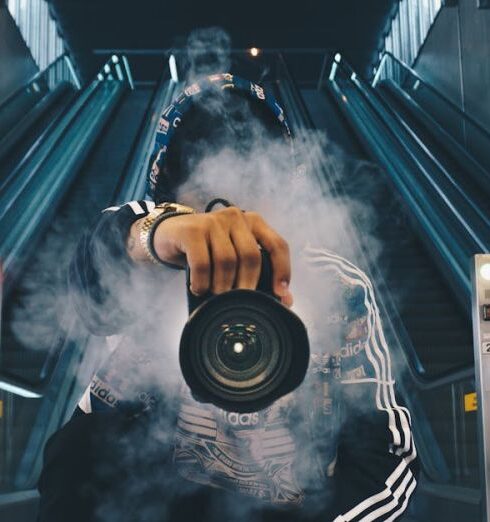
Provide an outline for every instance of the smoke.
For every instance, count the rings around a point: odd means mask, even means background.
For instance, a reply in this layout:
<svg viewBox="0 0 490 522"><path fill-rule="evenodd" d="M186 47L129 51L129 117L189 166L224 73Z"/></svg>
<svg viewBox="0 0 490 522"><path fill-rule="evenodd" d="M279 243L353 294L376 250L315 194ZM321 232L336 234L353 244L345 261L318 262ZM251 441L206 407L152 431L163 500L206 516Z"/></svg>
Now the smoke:
<svg viewBox="0 0 490 522"><path fill-rule="evenodd" d="M368 244L372 254L378 251L378 245L369 235L370 214L360 201L346 200L335 193L336 178L353 166L322 132L302 131L295 139L293 152L287 139L272 138L250 111L249 106L237 99L239 117L229 118L228 93L201 98L202 109L221 118L229 127L229 136L240 136L239 142L230 139L213 146L199 142L185 144L186 166L191 174L178 190L177 201L203 211L207 203L215 197L225 198L242 209L259 213L290 245L293 269L291 287L295 302L293 309L307 325L312 355L308 376L301 387L259 413L238 415L196 402L182 383L177 357L179 336L186 318L183 273L162 274L156 291L154 273L147 280L141 269L135 272L130 292L125 284L118 299L138 303L137 327L126 342L115 351L108 363L98 374L102 384L116 388L122 397L137 399L148 388L157 403L166 405L166 413L150 424L144 440L145 454L139 452L143 437L139 433L121 442L130 469L134 464L130 462L173 451L174 466L189 495L204 495L207 515L240 521L258 517L261 509L276 509L285 516L298 510L314 515L324 511L333 499L332 478L337 452L336 438L342 426L340 399L335 383L339 378L339 350L347 358L362 351L363 324L353 322L349 327L350 340L342 337L348 312L345 286L332 274L313 269L307 250L311 247L328 249L356 262L360 257L357 244L349 234L353 219L364 224L364 245ZM201 75L222 71L229 62L229 38L215 29L195 32L189 38L192 60L188 80L193 81ZM149 490L161 490L166 499L159 519L174 520L170 507L175 500L174 478L162 464L151 477L145 476L147 490L141 490L141 480L126 476L120 486L130 499L140 498ZM116 504L122 494L116 493L113 499L101 499L100 520L126 520L125 513L135 512L125 504ZM155 520L155 502L139 510L138 520ZM369 411L375 406L363 398L355 407ZM350 368L352 378L363 376L363 367ZM364 166L355 165L353 176L361 176ZM226 491L241 491L240 502ZM324 175L332 175L327 183L321 182ZM116 367L118 376L110 374ZM138 355L135 359L135 341Z"/></svg>
<svg viewBox="0 0 490 522"><path fill-rule="evenodd" d="M118 462L117 479L107 492L99 492L99 520L107 522L177 520L171 506L195 494L203 495L206 515L244 520L254 516L264 505L268 509L291 510L303 509L311 514L322 512L331 500L332 490L329 486L337 452L336 437L341 426L338 396L334 392L339 350L353 351L362 336L355 333L356 324L350 325L351 345L347 348L341 334L346 325L346 287L332 274L314 269L308 252L311 246L336 252L354 262L361 258L358 246L349 233L354 219L364 224L364 243L375 254L380 247L370 235L371 215L361 202L339 197L335 192L336 177L353 166L321 131L301 131L294 141L294 155L287 139L272 139L243 103L241 118L232 122L234 134L243 136L243 142L220 143L220 148L203 148L200 142L186 150L190 176L179 188L177 200L201 210L214 197L225 198L243 210L256 212L289 243L292 257L291 289L295 300L293 309L308 327L312 356L308 376L300 388L262 411L246 416L222 412L212 406L196 403L183 383L177 354L180 334L187 318L184 273L158 267L136 267L122 280L113 266L101 266L101 279L110 290L115 306L130 311L132 319L114 352L108 354L93 383L93 395L103 403L123 409L129 403L142 403L148 416L134 427L104 439L111 462ZM195 31L189 37L189 82L205 74L226 71L230 64L230 38L224 31L214 28ZM34 325L25 333L17 320L15 329L31 345L42 330ZM213 97L213 105L204 109L226 116L224 97ZM284 453L274 451L267 438L273 431ZM101 465L99 471L102 478L115 474ZM225 491L241 491L240 503ZM185 477L184 481L168 470L172 465ZM362 176L361 167L357 166L352 176ZM373 404L365 404L366 410L374 409ZM54 318L44 316L50 325Z"/></svg>
<svg viewBox="0 0 490 522"><path fill-rule="evenodd" d="M231 63L231 40L229 35L220 27L210 27L208 28L196 29L189 34L186 47L188 62L187 82L190 82L199 77L217 72L229 71Z"/></svg>

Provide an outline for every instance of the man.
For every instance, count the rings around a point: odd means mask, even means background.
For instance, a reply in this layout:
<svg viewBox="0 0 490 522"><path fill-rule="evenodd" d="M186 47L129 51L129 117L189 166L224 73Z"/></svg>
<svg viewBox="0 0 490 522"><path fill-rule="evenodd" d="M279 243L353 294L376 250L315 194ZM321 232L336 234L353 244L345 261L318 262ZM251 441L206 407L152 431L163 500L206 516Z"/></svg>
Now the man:
<svg viewBox="0 0 490 522"><path fill-rule="evenodd" d="M303 221L313 208L303 214L299 202L310 196L312 186L295 175L295 151L288 124L278 103L261 87L227 73L208 76L190 85L161 116L148 180L153 201L135 201L107 210L80 243L70 269L73 303L91 332L112 337L113 348L81 400L74 418L48 442L39 488L41 493L40 522L63 520L143 521L180 520L328 520L337 522L395 520L402 515L416 486L417 464L408 411L397 403L389 358L371 281L355 265L328 250L310 247L299 249L297 245L311 233ZM303 385L262 411L244 414L228 412L196 400L181 379L175 361L176 343L171 326L179 322L177 289L182 283L172 268L190 266L190 290L197 295L225 292L234 288L256 289L261 267L259 244L270 254L273 271L273 292L284 306L292 307L291 256L295 258L303 294L295 295L307 321L311 344L310 366ZM200 214L193 209L212 199L213 192L241 205L261 204L274 215L288 215L288 242L258 213L233 206ZM178 201L186 206L160 204ZM286 197L295 189L294 199Z"/></svg>

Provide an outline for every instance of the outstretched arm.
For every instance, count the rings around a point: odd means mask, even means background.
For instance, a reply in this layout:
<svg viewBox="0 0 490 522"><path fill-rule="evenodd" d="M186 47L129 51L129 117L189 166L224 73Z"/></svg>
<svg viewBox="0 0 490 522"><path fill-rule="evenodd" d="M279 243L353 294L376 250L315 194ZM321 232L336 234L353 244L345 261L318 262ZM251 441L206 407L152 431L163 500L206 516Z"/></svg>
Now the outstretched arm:
<svg viewBox="0 0 490 522"><path fill-rule="evenodd" d="M242 212L235 206L211 212L176 216L165 220L156 227L153 243L155 252L160 260L170 264L183 266L187 262L190 268L191 280L191 290L197 294L204 294L209 290L217 294L235 288L255 289L260 275L261 259L258 243L270 253L273 270L273 288L284 304L291 306L292 298L288 289L291 273L289 252L287 242L268 225L261 216L253 212ZM94 227L84 235L78 246L70 267L69 280L74 303L78 313L91 332L100 335L110 335L117 332L130 321L130 311L121 306L121 288L126 294L132 291L124 285L129 281L131 269L140 264L152 265L140 241L140 231L144 218L156 207L152 201L132 201L122 206L106 209Z"/></svg>

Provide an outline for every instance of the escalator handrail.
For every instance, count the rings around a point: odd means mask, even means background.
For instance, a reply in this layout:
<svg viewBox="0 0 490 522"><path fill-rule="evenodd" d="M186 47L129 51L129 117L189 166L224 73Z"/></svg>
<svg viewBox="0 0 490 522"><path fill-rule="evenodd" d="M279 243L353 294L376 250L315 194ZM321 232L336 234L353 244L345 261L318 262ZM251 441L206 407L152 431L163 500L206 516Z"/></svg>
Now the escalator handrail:
<svg viewBox="0 0 490 522"><path fill-rule="evenodd" d="M490 131L486 129L483 125L465 112L461 107L456 104L441 92L433 86L425 81L418 73L407 64L397 58L390 51L383 51L381 60L376 74L372 81L372 85L374 88L379 81L380 72L384 63L388 58L393 60L415 78L429 90L432 92L446 104L451 107L452 110L457 113L467 122L474 126L490 142Z"/></svg>
<svg viewBox="0 0 490 522"><path fill-rule="evenodd" d="M74 370L83 356L77 343L67 336L63 340L50 374L42 382L26 384L10 374L3 380L3 371L0 375L0 389L6 381L10 385L20 386L24 396L41 399L41 408L36 417L36 427L32 430L20 462L15 472L15 486L20 489L33 486L36 480L38 467L42 458L42 448L49 434L59 426L60 418L65 416L66 398L73 386L73 379L66 379L66 375L75 375ZM81 165L123 93L124 88L132 88L123 67L113 63L109 70L103 67L103 83L108 86L99 98L99 103L86 114L83 130L83 143L78 139L74 141L78 152L72 156L72 147L61 147L56 157L67 175L60 171L60 177L68 176L72 179ZM60 200L61 196L57 187L50 187L48 197L50 204L50 213L56 205L53 198ZM7 391L22 395L16 388ZM69 332L74 332L74 327L68 327ZM78 135L73 128L71 134ZM69 161L65 161L68 155Z"/></svg>
<svg viewBox="0 0 490 522"><path fill-rule="evenodd" d="M466 277L467 271L463 270L460 263L456 263L455 257L447 247L444 236L448 236L448 232L442 224L441 217L434 213L433 206L428 204L428 200L424 196L420 186L416 185L411 176L411 169L418 167L409 156L404 163L393 162L392 157L402 157L407 154L393 136L387 134L384 145L380 145L387 130L377 114L373 112L372 108L362 109L371 111L356 118L352 107L348 111L344 102L340 107L343 107L349 119L354 118L353 122L354 128L359 129L360 123L364 130L358 131L359 137L370 149L378 162L385 166L392 174L391 178L394 184L401 193L410 211L417 219L424 235L430 237L430 248L435 249L447 268L454 273L454 280L459 285L457 295L467 296L470 291L469 281ZM369 139L373 134L373 122L377 122L383 129L377 129L375 138ZM345 95L341 91L336 95L340 98ZM387 145L391 149L391 153L386 152ZM332 84L334 88L339 89L338 85ZM465 298L464 305L469 303ZM362 108L357 107L357 113ZM410 182L406 181L410 176Z"/></svg>
<svg viewBox="0 0 490 522"><path fill-rule="evenodd" d="M76 118L105 80L109 80L117 77L119 81L124 81L129 83L129 79L125 73L125 69L121 69L120 58L114 55L105 63L96 77L74 102L60 122L54 121L48 127L53 130L46 137L54 143L48 143L44 141L45 134L39 138L24 157L21 162L0 186L0 224L7 213L30 180L36 173L49 155L51 150L62 138ZM34 160L37 162L28 169L29 162ZM29 174L25 174L27 169Z"/></svg>
<svg viewBox="0 0 490 522"><path fill-rule="evenodd" d="M76 75L75 70L70 58L67 53L63 53L43 70L38 72L21 86L21 87L17 89L6 98L0 102L0 112L16 98L24 93L27 87L40 80L42 77L47 75L51 69L55 68L60 62L65 61L67 64L73 84L78 91L81 88L79 79Z"/></svg>
<svg viewBox="0 0 490 522"><path fill-rule="evenodd" d="M172 98L175 94L176 90L180 84L174 81L170 76L170 71L166 67L157 84L147 109L144 114L140 128L137 134L139 137L123 169L124 173L114 192L111 202L112 205L118 205L134 199L141 199L145 197L146 179L146 170L148 166L152 152L153 142L158 123L162 110L171 103Z"/></svg>
<svg viewBox="0 0 490 522"><path fill-rule="evenodd" d="M30 127L36 123L48 110L50 110L69 89L70 83L66 82L60 82L57 86L36 103L28 113L5 135L0 140L0 164L11 152L12 148L16 146L22 139L28 131Z"/></svg>
<svg viewBox="0 0 490 522"><path fill-rule="evenodd" d="M458 219L467 232L482 249L486 248L481 237L473 231L477 226L470 226L472 220L465 219L462 214L462 204L469 207L475 213L485 222L489 219L482 210L468 196L460 185L456 182L448 171L418 137L400 115L390 108L384 107L382 100L378 99L379 93L375 92L371 92L364 88L360 79L356 76L352 81L357 85L362 93L368 100L378 113L384 117L388 115L397 122L399 126L424 153L450 183L459 194L459 198L460 204L452 203L442 190L437 183L433 181L430 175L426 176L428 180L432 183L434 189L445 203L453 215L457 216Z"/></svg>
<svg viewBox="0 0 490 522"><path fill-rule="evenodd" d="M386 320L387 327L391 337L398 349L391 356L397 359L403 358L403 366L409 368L410 374L412 373L412 369L405 353L401 348L403 342L399 331L395 329L391 312L393 307L379 296L379 305L383 313L383 320ZM448 471L443 458L435 447L431 451L424 446L418 449L427 455L425 467L428 475L442 477L442 481L448 477ZM411 395L406 385L407 381L402 376L397 374L397 379L400 384L400 390L405 399L407 405L411 408L414 418L418 418L420 408L417 403L413 403ZM311 120L302 100L298 110L299 121L294 123L304 127L309 124ZM372 264L368 261L366 253L359 244L360 253L365 265L370 268L367 271L371 279L375 274L375 280L379 282L380 276L376 270L373 270ZM422 423L417 423L415 427L421 438L425 439L434 440L434 438L430 431L424 428ZM286 82L289 91L296 92L296 96L290 95L294 98L301 98L297 88L290 75L286 73ZM351 229L345 230L353 242L358 242L354 233ZM322 187L329 184L326 175L322 180L320 175L317 176ZM319 165L319 170L324 172L329 167L324 165ZM307 116L301 123L301 113L304 111ZM283 69L288 73L287 65L283 63ZM399 368L397 363L394 368ZM290 114L288 111L288 118Z"/></svg>
<svg viewBox="0 0 490 522"><path fill-rule="evenodd" d="M407 364L406 367L409 370L402 381L409 377L409 382L410 389L418 391L432 390L446 386L456 381L467 380L472 377L472 369L468 368L462 369L449 375L444 376L431 381L430 379L422 379L413 369L411 364ZM435 461L427 468L428 462L432 462L433 458L433 452L437 447L432 444L426 442L424 434L419 439L420 453L424 455L423 463L424 469L428 476L437 481L443 481L447 479L449 475L443 471L441 475L439 469L439 464L445 462L443 455ZM343 103L341 96L341 91L338 99L342 107L345 107L346 103ZM365 115L367 123L371 121L369 115ZM417 428L420 422L414 423L414 429ZM418 418L414 409L413 414L414 418ZM437 468L432 465L437 463ZM413 404L417 407L417 401ZM441 469L445 469L444 465Z"/></svg>
<svg viewBox="0 0 490 522"><path fill-rule="evenodd" d="M404 90L393 80L383 80L382 85L393 98L399 100L398 103L402 103L414 113L416 118L426 127L431 126L430 132L433 134L435 139L446 147L451 156L455 156L454 151L463 158L466 165L465 171L479 184L490 193L490 171L485 167L464 148L452 135L447 132L441 124L437 121L423 108ZM457 163L463 163L463 160L456 157Z"/></svg>
<svg viewBox="0 0 490 522"><path fill-rule="evenodd" d="M295 99L300 101L299 105L301 117L306 124L313 126L310 116L305 106L304 101L298 93L298 88L290 74L287 65L281 54L281 64L287 79L287 83L294 88L289 89L293 95L296 93ZM407 334L404 329L403 325L400 320L396 322L403 327L403 333L400 335L400 326L396 327L398 342L404 346L408 345L413 353L414 357L414 366L419 370L423 368ZM389 318L390 323L394 322L394 318L397 314L396 308L393 301L390 298L388 303L385 302L389 296L388 292L384 292L383 297L380 301L385 317ZM369 270L376 281L378 285L386 286L386 284L375 266L370 266ZM328 189L338 193L338 190L331 185ZM336 178L335 172L329 172L328 178L333 176ZM394 331L394 326L391 324L390 329ZM366 261L367 265L371 265L370 261ZM368 257L364 251L362 254ZM290 117L289 111L287 116Z"/></svg>
<svg viewBox="0 0 490 522"><path fill-rule="evenodd" d="M375 112L379 113L380 115L379 106L375 107L377 101L381 105L381 100L374 100L368 91L368 87L365 87L362 82L357 76L351 67L343 59L342 62L338 62L337 65L343 67L349 74L354 84L365 98L369 100L370 104L374 107ZM474 223L465 223L461 215L460 217L459 210L457 214L451 213L447 214L453 218L456 216L458 221L463 228L464 229L469 230L478 229L478 226L474 227ZM466 258L459 260L458 264L461 265L463 272L461 273L468 274ZM450 202L440 193L441 199L451 211L454 205L449 205ZM464 287L468 289L468 293L470 287L469 280L469 276L464 275L466 280ZM414 153L410 151L409 147L400 141L400 143L415 159ZM430 181L431 176L429 172L424 169L422 171L425 177ZM435 160L430 151L426 150L432 160ZM433 188L437 190L436 184L432 183ZM472 254L474 252L469 252L468 256ZM481 241L476 242L480 243ZM484 245L483 241L482 245Z"/></svg>
<svg viewBox="0 0 490 522"><path fill-rule="evenodd" d="M396 328L398 343L404 346L408 345L414 357L414 367L415 371L414 374L420 377L420 369L423 369L420 361L412 345L409 337L403 326L402 321L396 321L400 324ZM389 294L385 292L381 304L384 311L384 316L389 318L390 324L394 322L393 317L397 315L396 307L391 299L388 299ZM379 285L386 286L386 284L376 267L370 266L370 271ZM282 62L287 78L287 83L293 86L292 91L298 92L298 89L289 73L287 66L283 59ZM301 102L300 107L302 108L301 115L305 122L309 124L312 122L301 97ZM404 329L401 335L400 333L400 327ZM330 175L335 176L335 172L330 172ZM394 332L394 326L392 325L390 327ZM387 298L389 302L388 303L384 302ZM328 189L333 190L333 186ZM371 265L368 261L366 265ZM295 98L299 97L298 93ZM422 377L422 382L425 382Z"/></svg>
<svg viewBox="0 0 490 522"><path fill-rule="evenodd" d="M43 164L53 148L63 137L66 132L91 100L96 94L103 80L95 80L82 93L80 97L76 99L74 103L63 117L61 121L53 121L48 127L49 132L39 137L28 152L24 156L21 161L0 185L0 226L4 217L15 203L17 199L22 193L25 187L36 174Z"/></svg>
<svg viewBox="0 0 490 522"><path fill-rule="evenodd" d="M421 390L429 390L441 388L441 387L464 380L474 378L474 369L472 366L468 367L464 367L439 375L435 378L426 378L416 371L409 365L410 374L417 388Z"/></svg>
<svg viewBox="0 0 490 522"><path fill-rule="evenodd" d="M420 407L419 401L415 400L413 391L418 389L416 380L417 376L417 371L413 366L412 353L407 353L405 349L405 344L406 338L402 335L406 332L396 329L393 319L384 309L383 320L385 325L388 329L389 337L394 339L392 357L396 356L400 364L395 365L395 368L407 368L407 372L401 372L397 377L397 381L400 387L400 393L411 413L414 420L413 425L414 432L417 437L417 445L425 473L436 480L440 480L445 481L449 475L446 462L442 454L436 455L436 448L434 436L432 432L427 433L429 427L424 420L425 414ZM385 305L382 300L381 306ZM410 342L407 346L411 346Z"/></svg>
<svg viewBox="0 0 490 522"><path fill-rule="evenodd" d="M378 139L379 129L376 134L376 138L372 142L368 142L367 138L362 134L363 131L358 131L358 135L363 142L376 151L373 155L378 162L396 173L392 180L402 194L408 205L412 207L412 212L416 215L420 215L423 222L421 225L427 229L432 241L444 248L444 241L424 213L417 198L414 198L415 191L413 187L408 186L404 177L400 177L399 170L402 167L390 160L397 155L398 151L402 156L403 151L399 151L395 147L400 145L395 142L393 137L389 137L393 143L385 142L381 143L381 139ZM367 114L361 113L354 117L352 108L348 112L345 106L346 104L342 102L342 106L348 118L352 120L354 127L364 126L368 131L368 135L372 135L372 128L367 128L365 123L380 117L373 113ZM405 171L410 172L410 165L403 167ZM340 98L342 97L343 90L335 94ZM460 289L466 294L468 290L466 286ZM459 265L453 264L455 270L460 271ZM333 92L340 87L333 85ZM464 276L462 272L460 277L458 274L458 279ZM389 149L391 153L385 152ZM449 264L451 270L454 268ZM414 187L418 192L418 187Z"/></svg>
<svg viewBox="0 0 490 522"><path fill-rule="evenodd" d="M13 393L20 395L24 392L30 397L35 398L42 398L50 383L50 379L39 383L27 383L22 379L9 373L2 369L0 372L0 389L4 389ZM128 78L114 67L120 62L114 63L114 58L111 58L104 66L98 76L98 81L103 82L107 80L114 80L114 74L119 82L129 84ZM10 254L6 253L2 260L2 280L4 283L8 274L5 270L5 262ZM32 220L28 220L32 226L38 226L40 221ZM103 123L97 127L99 132ZM31 212L35 210L32 205ZM94 118L95 125L97 118ZM2 288L2 298L4 293ZM18 392L20 388L21 393Z"/></svg>
<svg viewBox="0 0 490 522"><path fill-rule="evenodd" d="M69 350L66 345L62 349L66 356L58 362L53 377L63 384L67 390L62 399L62 407L54 408L57 412L53 415L53 408L48 405L45 407L45 411L41 417L49 417L48 425L43 433L33 434L32 445L39 450L25 456L17 474L16 483L21 487L33 483L42 453L40 450L45 442L47 433L57 429L66 416L71 416L72 412L68 410L70 404L69 396L76 394L78 379L67 379L59 381L60 375L69 374L75 376L75 371L65 372L63 368L64 359L69 360L68 365L80 365L81 361L72 353L83 354L83 358L90 361L83 364L92 368L94 352L98 352L100 358L100 350L90 350L90 345L93 341L94 336L89 336L83 341L78 334L72 337L77 339L75 350ZM161 97L160 89L157 89L153 98L156 104L151 123L152 130L158 123L158 117L161 109L158 105L158 101ZM127 190L125 196L120 189L116 194L116 198L124 200L143 197L143 193L131 194L131 190ZM125 73L131 90L133 86L127 62L123 58L123 65L126 69ZM71 334L75 331L76 327L74 323L68 328L65 343L70 345ZM134 176L135 170L124 169L127 175ZM163 78L160 87L165 93L169 89L164 85ZM139 156L139 147L133 155ZM61 405L60 398L54 399ZM40 390L41 394L45 390Z"/></svg>

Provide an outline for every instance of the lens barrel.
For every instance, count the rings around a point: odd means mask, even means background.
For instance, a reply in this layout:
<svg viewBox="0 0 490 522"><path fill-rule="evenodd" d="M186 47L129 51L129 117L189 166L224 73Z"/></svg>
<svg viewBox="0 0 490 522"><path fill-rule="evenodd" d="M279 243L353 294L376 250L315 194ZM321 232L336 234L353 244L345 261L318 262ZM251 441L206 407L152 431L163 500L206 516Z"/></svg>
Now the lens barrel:
<svg viewBox="0 0 490 522"><path fill-rule="evenodd" d="M309 345L306 329L299 317L266 292L236 289L217 295L211 296L193 310L183 330L180 346L180 363L184 378L196 399L202 402L209 402L226 410L243 413L253 412L265 408L280 397L294 390L303 380L307 369L309 357Z"/></svg>

